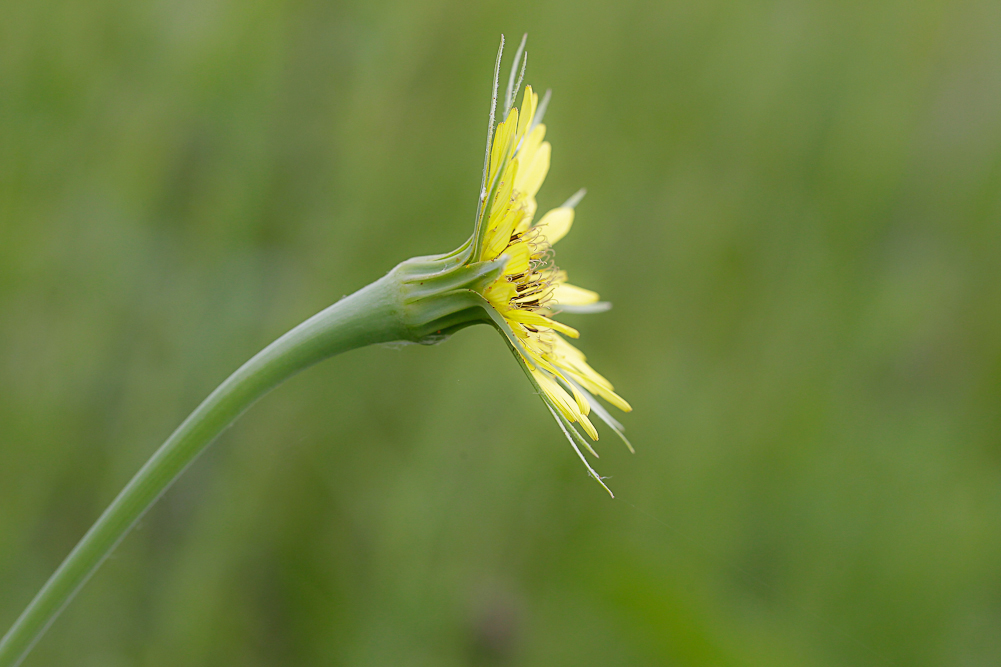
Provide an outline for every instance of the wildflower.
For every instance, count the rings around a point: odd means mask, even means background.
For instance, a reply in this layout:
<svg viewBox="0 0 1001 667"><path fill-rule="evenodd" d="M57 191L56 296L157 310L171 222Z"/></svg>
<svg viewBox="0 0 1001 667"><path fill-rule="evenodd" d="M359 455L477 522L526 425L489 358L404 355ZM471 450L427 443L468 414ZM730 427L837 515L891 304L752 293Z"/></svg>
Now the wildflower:
<svg viewBox="0 0 1001 667"><path fill-rule="evenodd" d="M579 338L579 331L553 318L560 312L600 312L609 308L595 292L567 283L567 274L556 266L553 246L568 233L574 220L575 208L585 193L582 189L561 206L535 220L537 205L535 198L549 170L551 147L545 139L546 126L541 122L550 97L549 91L541 101L530 85L525 88L520 109L513 106L527 63L523 39L516 55L504 101L504 117L489 138L473 247L474 261L488 262L507 257L503 271L481 291L495 325L503 332L511 348L589 472L602 486L608 489L581 452L581 447L598 457L578 427L594 441L599 436L590 419L592 412L613 429L633 451L620 425L595 398L595 394L623 411L631 411L630 405L615 392L611 384L588 364L584 355L563 337ZM522 72L515 84L515 75L520 62ZM496 101L497 81L495 68L494 97Z"/></svg>
<svg viewBox="0 0 1001 667"><path fill-rule="evenodd" d="M513 107L525 69L524 38L515 57L504 100L503 121L493 128L502 42L495 68L487 147L473 237L454 252L408 259L383 276L292 328L237 369L189 415L143 466L71 552L0 641L0 667L16 667L74 595L147 510L210 443L257 399L291 376L325 358L372 344L394 342L434 344L466 326L491 321L500 331L589 472L608 491L607 487L587 462L580 448L598 456L577 429L578 425L593 441L599 438L589 416L595 413L627 443L620 425L595 398L595 394L626 412L630 407L563 336L578 338L577 330L553 318L558 312L599 312L608 308L593 291L573 286L555 263L553 246L570 230L583 190L535 221L536 195L547 174L551 151L542 121L549 94L540 102L530 86L526 86L520 111ZM522 71L515 84L518 62Z"/></svg>

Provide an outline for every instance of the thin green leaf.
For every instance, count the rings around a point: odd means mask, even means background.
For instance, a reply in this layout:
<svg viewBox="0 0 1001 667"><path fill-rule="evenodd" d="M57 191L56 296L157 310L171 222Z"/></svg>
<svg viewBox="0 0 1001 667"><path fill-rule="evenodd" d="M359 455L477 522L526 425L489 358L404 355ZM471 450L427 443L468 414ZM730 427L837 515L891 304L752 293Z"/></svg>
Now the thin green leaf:
<svg viewBox="0 0 1001 667"><path fill-rule="evenodd" d="M522 58L527 41L527 33L525 33L517 50L512 63L510 74L505 96L504 117L506 118L508 113L514 104L517 93L522 81L527 63L527 54ZM517 81L517 85L515 85L515 78L519 62L522 62L521 75Z"/></svg>
<svg viewBox="0 0 1001 667"><path fill-rule="evenodd" d="M555 409L546 402L546 405L549 410L579 457L586 467L590 476L593 477L614 499L614 495L602 479L589 464L568 430L567 426L569 426L570 430L574 430L571 424L564 425L564 420Z"/></svg>
<svg viewBox="0 0 1001 667"><path fill-rule="evenodd" d="M477 206L474 229L474 239L479 231L481 213L487 194L486 188L495 122L495 116L499 79L499 73L504 45L504 36L502 35L495 62L488 126L488 130L483 168Z"/></svg>

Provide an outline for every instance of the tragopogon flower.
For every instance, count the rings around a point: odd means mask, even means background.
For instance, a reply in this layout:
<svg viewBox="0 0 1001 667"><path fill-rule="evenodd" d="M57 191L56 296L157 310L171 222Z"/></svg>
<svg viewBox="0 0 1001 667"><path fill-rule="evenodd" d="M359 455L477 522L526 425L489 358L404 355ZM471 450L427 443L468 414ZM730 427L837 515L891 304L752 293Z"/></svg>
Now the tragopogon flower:
<svg viewBox="0 0 1001 667"><path fill-rule="evenodd" d="M593 413L611 427L633 451L622 432L623 428L595 399L595 394L623 411L631 411L630 405L615 392L611 384L588 364L583 354L562 337L578 338L579 331L553 318L560 312L600 312L610 308L595 292L568 284L566 272L557 268L553 246L570 231L577 205L584 195L584 189L536 221L536 194L544 181L550 165L550 144L544 140L547 127L541 122L550 97L548 91L541 102L530 85L525 88L520 109L513 106L527 63L523 39L514 60L504 101L504 119L489 134L474 244L474 261L490 261L506 255L507 261L502 273L481 291L496 315L492 317L591 475L607 488L585 459L580 447L598 456L578 430L578 426L594 441L599 436L589 417ZM497 72L495 68L493 100L497 100ZM491 108L491 127L495 112Z"/></svg>
<svg viewBox="0 0 1001 667"><path fill-rule="evenodd" d="M320 361L346 351L378 343L403 342L434 344L466 326L491 321L503 335L589 472L608 490L582 454L581 447L598 456L578 430L580 426L593 441L599 437L588 416L595 413L622 437L622 428L593 396L597 395L626 412L631 408L562 336L578 337L577 331L553 318L560 311L594 312L607 309L594 292L570 285L554 260L553 245L569 231L582 191L535 222L536 194L548 173L550 150L541 121L550 93L541 101L527 85L520 110L513 107L525 68L523 39L514 60L503 105L503 121L494 128L501 51L497 58L483 175L473 236L452 253L409 258L372 283L343 298L286 332L232 373L178 427L131 480L55 572L0 641L0 667L16 667L72 597L146 511L207 446L258 398L296 373Z"/></svg>

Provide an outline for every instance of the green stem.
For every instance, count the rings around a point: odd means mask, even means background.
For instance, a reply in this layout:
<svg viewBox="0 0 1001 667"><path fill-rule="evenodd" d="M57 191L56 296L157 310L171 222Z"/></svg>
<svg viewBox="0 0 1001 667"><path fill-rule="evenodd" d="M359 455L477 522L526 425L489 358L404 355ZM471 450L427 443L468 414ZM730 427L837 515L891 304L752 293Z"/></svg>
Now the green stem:
<svg viewBox="0 0 1001 667"><path fill-rule="evenodd" d="M286 333L247 362L214 390L177 429L133 478L66 558L0 642L0 667L16 667L77 592L149 508L216 437L259 398L292 375L324 359L349 350L375 343L413 339L413 334L404 324L400 313L401 293L400 283L392 273L334 304Z"/></svg>

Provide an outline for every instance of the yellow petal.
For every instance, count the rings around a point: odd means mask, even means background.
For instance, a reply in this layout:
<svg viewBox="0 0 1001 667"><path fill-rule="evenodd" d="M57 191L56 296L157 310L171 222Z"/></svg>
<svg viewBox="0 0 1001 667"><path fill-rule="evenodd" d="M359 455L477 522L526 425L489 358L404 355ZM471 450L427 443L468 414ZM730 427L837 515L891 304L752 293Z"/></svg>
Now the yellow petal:
<svg viewBox="0 0 1001 667"><path fill-rule="evenodd" d="M518 276L528 271L530 267L531 248L527 242L522 241L508 246L503 253L509 256L509 260L504 270L504 275L509 276Z"/></svg>
<svg viewBox="0 0 1001 667"><path fill-rule="evenodd" d="M517 134L520 139L524 136L534 117L537 105L538 97L533 91L531 85L527 85L523 95L522 104L522 111Z"/></svg>
<svg viewBox="0 0 1001 667"><path fill-rule="evenodd" d="M559 356L572 358L583 362L587 360L584 353L574 346L560 337L555 337L553 342L556 352Z"/></svg>
<svg viewBox="0 0 1001 667"><path fill-rule="evenodd" d="M592 440L597 441L599 438L598 434L595 428L586 415L581 415L578 421L581 426ZM595 454L594 450L590 450Z"/></svg>
<svg viewBox="0 0 1001 667"><path fill-rule="evenodd" d="M518 152L520 158L524 164L530 164L535 157L541 145L545 135L545 125L540 124L535 127L523 141L522 145ZM521 182L515 185L521 190Z"/></svg>
<svg viewBox="0 0 1001 667"><path fill-rule="evenodd" d="M587 416L590 411L590 405L585 396L571 383L567 382L570 387L573 397L582 415Z"/></svg>
<svg viewBox="0 0 1001 667"><path fill-rule="evenodd" d="M562 207L551 210L543 216L535 226L551 245L559 241L567 234L571 227L574 219L574 209Z"/></svg>
<svg viewBox="0 0 1001 667"><path fill-rule="evenodd" d="M604 399L617 408L625 412L632 412L632 407L628 402L609 388L598 385L592 393L597 395Z"/></svg>
<svg viewBox="0 0 1001 667"><path fill-rule="evenodd" d="M515 309L505 314L505 318L535 327L540 327L554 330L574 338L579 338L579 332L571 327L555 320L553 320L530 310Z"/></svg>
<svg viewBox="0 0 1001 667"><path fill-rule="evenodd" d="M499 256L509 244L516 227L521 223L524 217L524 208L513 204L487 234L484 245L484 260L489 261Z"/></svg>
<svg viewBox="0 0 1001 667"><path fill-rule="evenodd" d="M559 359L559 366L567 368L586 379L587 383L596 387L601 387L611 391L613 388L612 384L583 360L567 357L563 357Z"/></svg>
<svg viewBox="0 0 1001 667"><path fill-rule="evenodd" d="M630 412L632 409L628 402L614 392L610 384L587 364L582 364L584 372L580 372L577 367L570 368L560 361L555 364L560 368L560 372L568 375L574 380L591 393L599 396L624 412Z"/></svg>
<svg viewBox="0 0 1001 667"><path fill-rule="evenodd" d="M567 392L553 380L549 376L547 373L537 370L532 370L531 372L541 389L555 406L569 421L574 422L578 421L580 414L575 403Z"/></svg>
<svg viewBox="0 0 1001 667"><path fill-rule="evenodd" d="M519 162L516 158L509 161L502 175L495 194L491 208L491 219L498 213L503 212L504 208L510 205L512 192L519 167Z"/></svg>
<svg viewBox="0 0 1001 667"><path fill-rule="evenodd" d="M558 305L586 305L594 303L598 301L600 297L596 292L565 283L561 283L554 289L553 298Z"/></svg>
<svg viewBox="0 0 1001 667"><path fill-rule="evenodd" d="M544 141L532 155L526 154L523 162L525 175L516 185L517 189L529 197L535 197L546 177L550 164L551 145Z"/></svg>
<svg viewBox="0 0 1001 667"><path fill-rule="evenodd" d="M516 286L506 280L501 279L491 284L484 290L483 295L495 308L503 313L508 309L510 300L517 294L516 290Z"/></svg>
<svg viewBox="0 0 1001 667"><path fill-rule="evenodd" d="M501 163L508 157L511 147L512 140L515 135L515 130L518 124L518 110L515 108L510 111L506 120L498 124L495 133L493 144L491 148L490 169L488 184L492 181Z"/></svg>

